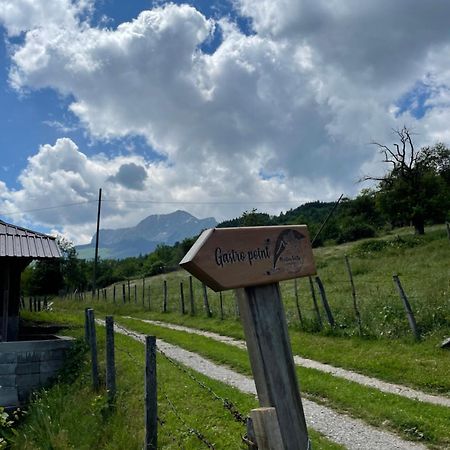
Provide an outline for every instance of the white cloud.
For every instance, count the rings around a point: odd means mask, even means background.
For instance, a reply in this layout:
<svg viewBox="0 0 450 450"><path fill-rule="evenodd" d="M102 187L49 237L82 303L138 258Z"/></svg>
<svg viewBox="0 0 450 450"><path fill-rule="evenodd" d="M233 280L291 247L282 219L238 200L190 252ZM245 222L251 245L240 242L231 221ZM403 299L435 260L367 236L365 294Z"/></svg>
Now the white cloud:
<svg viewBox="0 0 450 450"><path fill-rule="evenodd" d="M0 18L11 35L25 31L23 42L12 48L11 84L18 90L49 87L74 100L69 107L94 139L122 138L137 135L141 136L168 161L155 164L133 153L115 158L104 155L87 158L66 141L59 141L53 146L43 146L20 178L25 193L57 187L67 201L80 197L94 200L100 183L113 184L111 193L119 199L143 199L147 190L160 199L191 201L238 200L293 200L334 199L342 192L352 196L361 188L354 182L365 173L382 168L375 163L379 157L369 143L374 140L391 143L391 129L405 124L417 131L419 144L448 139L450 64L447 56L450 43L447 32L450 2L438 2L432 7L420 0L365 2L356 1L238 0L236 4L240 12L252 19L253 35L245 35L225 19L209 21L192 6L170 4L143 12L134 20L112 29L94 27L81 19L91 3L63 1L52 9L49 2L20 1L27 7L27 16L20 14L12 1L0 0ZM397 103L419 83L425 81L430 88L429 109L422 118L416 118L408 109L402 112ZM145 175L134 190L113 181L120 181L120 167L145 167ZM191 206L197 214L208 212L222 218L229 214L239 214L239 206L199 206ZM224 42L211 54L202 53L201 44L210 38L215 27L221 27ZM42 158L54 169L49 180L40 174ZM125 216L116 217L111 210L110 224L125 223ZM64 187L61 183L58 170L64 172ZM57 168L62 154L65 167ZM287 209L285 204L272 209Z"/></svg>

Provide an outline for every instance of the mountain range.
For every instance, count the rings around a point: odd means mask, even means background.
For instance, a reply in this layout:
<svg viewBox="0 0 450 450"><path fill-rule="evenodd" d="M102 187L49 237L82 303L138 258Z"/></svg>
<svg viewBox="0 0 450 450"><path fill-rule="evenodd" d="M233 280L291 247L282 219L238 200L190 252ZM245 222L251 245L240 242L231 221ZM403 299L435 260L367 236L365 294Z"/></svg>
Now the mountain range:
<svg viewBox="0 0 450 450"><path fill-rule="evenodd" d="M205 229L214 227L218 224L215 219L211 217L203 219L199 219L190 214L185 211L178 210L170 214L150 215L133 227L114 229L100 229L99 236L99 255L104 258L120 259L133 256L143 255L152 252L160 244L173 245L176 241L181 241L186 238L195 236ZM75 246L79 257L89 259L94 257L95 250L96 232L92 238L89 244Z"/></svg>

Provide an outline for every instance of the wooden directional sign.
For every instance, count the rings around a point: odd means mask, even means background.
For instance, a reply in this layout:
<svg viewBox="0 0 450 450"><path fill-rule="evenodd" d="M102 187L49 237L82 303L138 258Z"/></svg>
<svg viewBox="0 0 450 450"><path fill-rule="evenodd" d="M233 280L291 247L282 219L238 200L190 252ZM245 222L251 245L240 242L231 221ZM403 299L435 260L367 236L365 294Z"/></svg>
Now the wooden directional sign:
<svg viewBox="0 0 450 450"><path fill-rule="evenodd" d="M233 228L215 228L204 231L180 263L180 265L215 291L273 283L283 280L312 275L316 272L308 231L306 225L294 225L290 226L280 226Z"/></svg>

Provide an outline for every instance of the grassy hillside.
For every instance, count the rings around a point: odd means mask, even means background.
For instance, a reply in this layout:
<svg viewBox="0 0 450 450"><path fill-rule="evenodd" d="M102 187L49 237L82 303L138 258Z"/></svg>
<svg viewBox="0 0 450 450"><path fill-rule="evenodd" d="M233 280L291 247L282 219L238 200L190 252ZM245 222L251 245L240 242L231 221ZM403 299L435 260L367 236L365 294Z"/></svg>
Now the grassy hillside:
<svg viewBox="0 0 450 450"><path fill-rule="evenodd" d="M408 297L417 320L420 333L424 336L434 333L446 334L450 324L450 244L443 226L430 228L425 236L414 236L404 228L382 238L363 240L338 246L322 247L314 250L318 275L322 281L336 324L333 330L328 324L317 284L313 279L314 290L323 326L322 333L351 336L359 334L348 271L345 261L347 255L353 275L356 294L356 304L361 316L363 335L367 337L408 337L410 332L403 305L392 277L397 274ZM146 310L157 312L162 310L164 280L168 288L168 313L181 311L180 298L180 282L183 287L186 312L190 309L189 274L181 270L144 279L130 279L116 284L116 306L122 304L122 283L126 285L126 307L136 303ZM296 281L292 280L280 283L289 323L293 326L309 332L321 331L314 307L309 279L305 278ZM223 305L223 315L225 319L236 319L236 309L234 291L229 291L219 294L207 289L209 302L214 317L220 317L220 297ZM196 314L204 314L203 291L201 284L193 279L194 297ZM105 290L107 302L113 303L113 285ZM130 282L130 298L128 298L128 281ZM299 308L303 322L299 321Z"/></svg>

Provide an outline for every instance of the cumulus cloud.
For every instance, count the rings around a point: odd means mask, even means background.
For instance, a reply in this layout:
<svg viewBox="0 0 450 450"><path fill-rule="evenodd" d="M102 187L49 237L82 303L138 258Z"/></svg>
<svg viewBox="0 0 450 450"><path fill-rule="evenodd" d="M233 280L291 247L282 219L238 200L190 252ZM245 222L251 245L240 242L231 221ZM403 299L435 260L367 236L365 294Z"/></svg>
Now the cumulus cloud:
<svg viewBox="0 0 450 450"><path fill-rule="evenodd" d="M103 228L118 228L134 225L149 214L168 213L181 208L187 209L198 217L214 216L220 220L231 217L239 207L241 212L254 206L254 199L263 197L267 200L290 199L286 186L272 180L261 180L257 173L249 173L245 179L235 181L236 187L242 191L230 201L229 176L221 167L209 167L210 176L202 175L192 167L187 168L180 177L178 168L165 162L152 162L139 155L127 153L111 157L101 153L88 157L70 138L57 139L54 145L47 144L40 147L36 154L28 158L27 164L19 177L19 189L12 190L0 181L0 209L4 216L24 225L38 224L57 231L76 243L89 243L95 228L99 187L103 189L101 223ZM211 178L217 182L211 185ZM271 207L279 208L278 204Z"/></svg>
<svg viewBox="0 0 450 450"><path fill-rule="evenodd" d="M450 118L450 62L447 57L450 43L447 32L450 2L438 2L431 7L421 0L365 2L356 1L236 0L237 11L251 20L253 32L245 34L227 19L208 19L192 6L169 4L141 12L135 19L110 29L93 26L85 17L92 5L90 1L0 1L0 19L11 36L23 32L23 41L11 47L10 83L16 90L51 88L73 100L70 107L90 136L100 141L141 135L165 161L155 164L135 154L115 158L104 155L87 158L68 140L42 147L30 161L20 180L27 194L46 182L58 187L58 170L63 170L68 199L95 198L97 186L104 182L115 196L131 195L138 199L149 189L161 199L207 202L216 199L307 200L336 198L339 193L354 194L361 188L354 183L364 173L383 169L375 163L378 156L370 141L392 142L391 129L405 124L416 131L418 145L450 139L447 125ZM419 82L425 88L426 107L420 117L410 101ZM203 53L201 47L219 27L223 39L213 53ZM239 207L209 206L208 211L221 217L238 212ZM39 174L42 157L54 169L50 181ZM53 155L63 155L65 167L60 169ZM208 208L194 205L198 213ZM20 13L19 2L28 13Z"/></svg>
<svg viewBox="0 0 450 450"><path fill-rule="evenodd" d="M143 190L145 186L144 182L147 177L146 169L142 166L138 165L134 163L128 163L120 166L116 174L108 178L108 181L112 182L116 182L120 184L124 187L130 189L139 190Z"/></svg>

